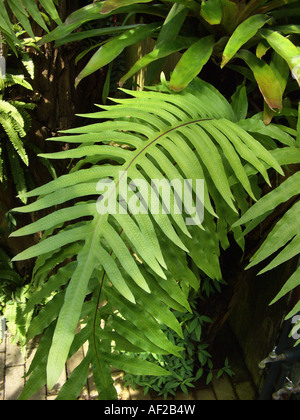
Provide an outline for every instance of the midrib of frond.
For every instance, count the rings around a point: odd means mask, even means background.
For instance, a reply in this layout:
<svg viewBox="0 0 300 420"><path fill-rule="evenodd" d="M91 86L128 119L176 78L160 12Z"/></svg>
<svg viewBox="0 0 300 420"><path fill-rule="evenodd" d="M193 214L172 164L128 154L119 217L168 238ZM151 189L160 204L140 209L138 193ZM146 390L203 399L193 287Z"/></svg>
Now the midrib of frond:
<svg viewBox="0 0 300 420"><path fill-rule="evenodd" d="M122 166L126 168L124 168L121 176L115 185L115 186L108 198L108 202L115 197L115 192L117 192L123 177L125 176L125 173L129 171L132 166L136 161L144 153L152 146L162 138L175 131L183 127L199 123L205 121L209 121L212 119L199 119L197 120L191 121L180 124L178 126L170 128L170 129L164 132L159 134L155 139L149 140L149 143L140 150L136 154L129 163L126 163ZM108 216L101 214L98 218L91 242L91 245L87 260L89 261L94 248L95 241L100 238L101 232L101 222L103 221L107 222Z"/></svg>
<svg viewBox="0 0 300 420"><path fill-rule="evenodd" d="M132 166L137 160L144 153L152 146L165 136L183 127L199 123L205 121L209 121L212 119L199 119L197 120L191 121L179 124L178 126L170 128L170 129L164 132L159 134L155 139L149 140L149 143L136 153L134 157L130 162L125 164L126 168L125 169L115 186L113 191L108 198L108 201L115 198L114 193L117 192L119 186L123 177L125 176L125 172L129 171ZM96 344L96 329L97 327L96 322L97 318L97 314L101 300L101 297L103 289L104 281L107 273L104 271L101 281L100 288L97 300L97 306L95 312L93 323L93 338L94 350L98 361L100 366L100 358ZM98 221L93 235L92 246L96 239L99 238L99 232L103 215L99 215ZM123 232L122 228L119 235L121 236ZM115 254L111 250L111 255ZM106 218L107 221L107 215Z"/></svg>
<svg viewBox="0 0 300 420"><path fill-rule="evenodd" d="M100 241L103 224L107 223L108 215L99 214L98 216L95 216L93 223L95 227L93 230L92 236L86 239L84 246L80 254L85 256L85 263L79 262L73 277L77 277L77 270L80 270L80 274L76 281L76 285L72 295L75 297L80 293L81 297L86 295L81 291L87 288L90 277L87 273L91 267L95 265L98 261L95 251L97 248L97 241ZM61 359L61 354L67 349L65 337L69 331L68 327L72 322L74 331L75 331L79 319L79 315L77 320L71 319L73 316L72 311L65 310L66 317L60 317L57 326L58 330L61 322L61 331L57 338L57 344L58 348L54 345L50 352L48 362L48 366L59 366L59 359ZM163 132L160 131L154 139L152 138L148 140L147 145L142 145L139 151L138 148L135 155L129 162L125 162L119 170L123 172L121 177L125 176L125 173L130 171L131 168L137 160L161 139L171 133L184 127L189 126L205 121L209 121L212 119L199 119L195 120L184 122L170 128ZM50 387L54 385L57 378L57 373L52 370L48 372L48 384ZM115 198L115 192L117 192L122 179L120 177L115 185L113 190L107 200L109 201ZM100 288L99 301L101 301L102 288ZM83 305L83 300L79 303ZM51 364L49 362L52 358Z"/></svg>

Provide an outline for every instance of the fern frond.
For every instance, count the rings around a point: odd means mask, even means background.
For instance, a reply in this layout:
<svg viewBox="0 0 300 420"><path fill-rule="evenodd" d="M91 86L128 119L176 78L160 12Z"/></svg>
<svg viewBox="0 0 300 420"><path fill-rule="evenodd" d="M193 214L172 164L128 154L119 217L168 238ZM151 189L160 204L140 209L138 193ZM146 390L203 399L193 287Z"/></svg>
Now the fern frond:
<svg viewBox="0 0 300 420"><path fill-rule="evenodd" d="M277 208L279 205L292 199L295 201L276 224L262 245L252 258L250 263L248 269L264 261L273 255L278 254L274 258L259 274L267 272L292 259L300 254L300 225L299 221L300 207L299 195L300 187L300 172L297 172L286 180L278 187L262 198L235 224L238 225L244 224L248 226L245 232L246 234L253 229ZM284 296L300 285L299 268L286 283L282 289L271 303L275 303ZM298 163L300 162L298 156Z"/></svg>
<svg viewBox="0 0 300 420"><path fill-rule="evenodd" d="M25 76L23 75L18 75L6 74L4 79L5 85L5 86L10 87L14 85L19 85L29 90L33 90L33 89L30 83L25 80Z"/></svg>
<svg viewBox="0 0 300 420"><path fill-rule="evenodd" d="M8 143L7 145L8 157L8 161L9 159L11 173L13 178L17 193L19 195L23 197L26 192L27 192L26 181L25 175L20 163L19 158L13 147L11 143ZM24 204L27 204L27 200L28 199L24 198L22 200Z"/></svg>
<svg viewBox="0 0 300 420"><path fill-rule="evenodd" d="M156 375L167 375L166 371L131 359L111 352L112 341L116 338L120 345L145 351L151 349L180 356L181 349L171 343L162 331L161 325L167 325L182 336L181 329L171 309L191 310L182 286L198 289L200 280L187 268L186 257L190 256L198 267L214 279L222 279L218 261L220 238L213 219L225 208L228 220L238 220L239 202L235 200L229 179L234 176L244 192L255 198L245 165L249 164L269 181L267 169L272 168L282 174L281 167L271 153L235 122L236 117L229 103L210 85L198 80L180 95L163 92L125 92L133 97L121 100L117 105L101 107L104 111L84 116L99 121L83 127L65 131L65 137L52 140L82 143L79 148L41 156L50 159L78 159L84 164L76 170L26 194L25 197L39 197L34 203L14 210L23 213L39 211L59 205L64 207L13 234L14 238L47 229L54 234L45 236L41 242L18 255L14 261L38 257L35 275L40 273L39 282L47 281L47 272L64 260L67 255L75 261L74 269L63 277L64 288L46 305L44 313L38 316L31 327L30 336L39 333L56 320L54 335L47 359L47 383L50 388L54 386L62 371L76 337L75 331L80 320L85 319L90 361L100 396L104 398L112 395L109 364L128 371L152 372ZM183 212L156 212L156 207L150 199L152 180L178 181L178 186L183 187L185 180L192 180L191 195L195 206L198 192L196 180L205 180L204 207L205 220L198 219L194 226L187 226L187 216L193 216L188 208L187 197L183 197ZM82 200L100 195L98 181L112 180L114 187L106 199L121 206L118 212L100 212L95 202ZM51 280L49 287L41 284L43 297L58 285ZM161 189L157 194L161 211L165 197ZM124 200L122 187L126 186L128 208L124 210ZM175 190L170 188L170 203L174 205L176 198ZM85 168L90 158L94 163ZM138 204L140 211L135 211Z"/></svg>
<svg viewBox="0 0 300 420"><path fill-rule="evenodd" d="M23 128L8 114L2 112L0 115L0 122L5 132L9 138L14 148L24 163L28 166L29 160L28 162L28 157L25 150L21 137L24 137L26 134Z"/></svg>
<svg viewBox="0 0 300 420"><path fill-rule="evenodd" d="M10 103L6 101L0 100L0 112L6 114L8 114L11 118L15 120L18 125L23 128L24 126L24 121L21 115L15 106Z"/></svg>

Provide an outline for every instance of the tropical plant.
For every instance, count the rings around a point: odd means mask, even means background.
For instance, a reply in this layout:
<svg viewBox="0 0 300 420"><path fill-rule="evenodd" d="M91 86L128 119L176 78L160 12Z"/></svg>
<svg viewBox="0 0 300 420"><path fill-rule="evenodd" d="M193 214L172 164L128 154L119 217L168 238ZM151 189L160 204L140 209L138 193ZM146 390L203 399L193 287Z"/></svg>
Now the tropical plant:
<svg viewBox="0 0 300 420"><path fill-rule="evenodd" d="M6 325L9 329L11 334L11 341L16 344L20 344L24 354L26 348L27 336L27 332L30 321L33 314L32 312L24 316L22 312L27 300L28 286L24 286L28 279L26 276L23 277L19 275L11 259L4 250L0 249L0 313L2 333L0 335L0 343L4 339Z"/></svg>
<svg viewBox="0 0 300 420"><path fill-rule="evenodd" d="M22 286L23 282L22 278L17 274L9 257L1 248L0 251L0 276L1 280L0 293L0 315L4 315L5 308L8 301L12 300L13 294L18 287Z"/></svg>
<svg viewBox="0 0 300 420"><path fill-rule="evenodd" d="M63 136L51 140L81 145L77 148L41 156L50 159L78 159L71 173L23 195L27 198L40 197L37 201L13 211L21 213L35 212L55 207L53 213L16 232L11 236L18 237L44 231L43 241L19 254L14 261L37 258L32 281L39 288L26 305L25 314L46 298L48 302L30 324L27 339L43 333L40 346L30 370L30 377L21 398L26 399L46 383L51 389L58 379L68 358L85 342L90 343L87 355L62 389L59 399L72 399L77 397L88 376L91 365L100 398L111 399L116 397L109 368L112 365L129 373L159 376L169 375L168 371L143 360L114 352L114 350L135 353L173 354L179 357L183 349L169 341L162 329L163 324L183 337L182 329L172 310L185 313L191 311L188 299L190 289L199 290L201 274L221 282L222 276L219 259L221 247L225 249L229 246L228 234L233 235L243 250L242 229L231 227L249 207L249 201L259 198L259 176L270 185L268 169L284 174L280 166L294 161L294 131L287 133L279 125L271 124L267 127L257 118L244 120L238 102L229 103L214 87L198 78L181 93L173 93L165 79L161 86L145 92L123 91L133 98L116 99L117 105L101 107L103 111L83 116L104 121L66 131ZM198 193L194 181L201 179L205 181L204 204L204 219L201 226L187 225L187 217L194 215L187 206L182 213L175 211L157 213L148 199L152 180L178 180L182 188L186 179L193 180L194 193ZM124 197L120 194L124 185L129 188L125 207L115 214L103 211L106 205L112 203L114 194L118 205L124 206ZM174 205L176 193L170 188L170 200ZM109 194L99 189L99 185L108 187ZM272 150L277 141L282 147ZM163 200L163 193L158 191L159 200ZM100 199L87 200L100 194ZM81 321L82 327L78 333L77 326ZM258 140L262 137L266 147ZM189 197L198 198L190 192ZM116 309L121 316L115 316Z"/></svg>
<svg viewBox="0 0 300 420"><path fill-rule="evenodd" d="M166 1L138 0L131 1L117 0L96 1L74 12L62 23L52 0L50 2L40 1L48 15L59 26L40 40L36 40L40 45L53 41L59 46L76 41L100 37L99 41L80 54L80 58L97 48L91 59L76 79L77 86L82 79L115 60L127 47L135 45L149 37L156 40L153 50L141 58L120 80L121 85L144 67L148 67L146 81L148 85L155 81L160 72L162 62L173 53L184 52L171 77L171 89L177 92L185 88L202 70L209 60L222 68L228 66L256 81L264 99L264 120L268 124L276 112L282 111L282 103L289 70L300 85L297 57L300 53L296 45L299 34L299 26L294 24L295 18L299 16L299 0L253 0L249 1L213 0L199 1L190 0ZM22 3L9 0L8 4L25 31L35 40L34 35L30 26L29 14L44 30L49 31L34 0L28 0ZM4 3L0 7L0 28L10 45L21 45L23 41L17 40L8 18ZM113 27L99 27L98 22L113 15L119 16L119 22ZM84 24L95 22L95 29L85 29ZM275 53L271 64L267 53L270 49ZM131 19L136 15L136 21ZM138 19L142 14L143 20Z"/></svg>
<svg viewBox="0 0 300 420"><path fill-rule="evenodd" d="M57 24L61 24L62 22L59 16L55 5L59 5L57 0L40 0L38 5L35 0L25 0L21 2L14 0L6 0L8 1L1 0L0 7L0 31L2 36L12 50L16 54L24 49L24 36L26 33L32 38L32 42L37 40L31 26L30 19L32 19L42 28L47 32L49 32L48 26L51 25L50 18L54 20ZM21 25L21 31L17 33L15 25ZM39 4L44 9L44 13L39 7ZM21 34L23 37L20 38Z"/></svg>
<svg viewBox="0 0 300 420"><path fill-rule="evenodd" d="M255 79L263 96L265 105L264 120L268 124L276 112L281 111L283 97L286 87L286 80L290 70L299 84L299 74L296 60L299 55L299 50L296 46L300 27L294 24L295 17L299 16L299 0L277 1L268 0L234 1L229 0L185 1L141 1L108 0L94 2L72 13L65 21L39 41L40 45L55 40L57 46L89 38L99 39L98 43L80 54L80 58L97 48L89 62L77 77L76 84L89 75L110 63L127 47L135 45L149 37L156 41L152 51L139 59L134 65L120 80L121 85L142 69L147 66L146 85L156 80L165 59L176 52L184 52L171 77L171 89L179 91L185 88L202 70L209 60L222 68L227 66L251 79ZM118 16L119 23L109 28L99 26L98 22L113 15ZM273 62L269 63L269 49L275 51ZM85 29L85 24L95 22L95 29ZM131 19L136 14L136 20Z"/></svg>
<svg viewBox="0 0 300 420"><path fill-rule="evenodd" d="M35 105L31 103L27 103L10 99L5 97L5 90L14 85L20 85L26 89L32 90L30 83L28 83L23 75L14 75L6 74L1 80L0 107L0 123L2 129L0 133L0 182L5 184L8 178L12 176L14 181L17 193L21 195L27 191L26 178L22 165L28 166L29 162L27 153L25 149L24 142L25 141L31 126L31 117L29 111L34 109Z"/></svg>
<svg viewBox="0 0 300 420"><path fill-rule="evenodd" d="M271 257L274 256L266 267L259 272L260 275L277 267L296 257L298 258L300 253L299 232L299 200L300 172L298 171L287 178L282 184L263 197L255 204L249 210L236 224L236 226L245 225L246 229L244 234L248 233L252 230L276 209L281 203L290 202L289 208L271 230L268 236L256 253L251 259L248 269L261 263ZM295 272L286 283L271 303L272 305L295 289L300 286L300 267L298 267ZM288 315L287 313L286 319L289 319L298 314L300 310L300 302L298 302ZM300 152L299 148L294 151L298 156L298 163L300 163ZM294 327L299 329L299 324ZM300 145L298 134L298 146ZM296 343L296 345L300 343L299 339ZM291 331L292 335L295 331Z"/></svg>
<svg viewBox="0 0 300 420"><path fill-rule="evenodd" d="M126 374L124 378L124 382L125 386L131 386L134 390L136 386L143 387L145 396L151 391L166 399L169 395L174 396L179 389L187 395L190 388L195 388L197 382L200 378L205 377L206 383L209 384L215 373L218 378L225 374L231 376L235 375L230 368L228 359L225 360L224 368L218 369L214 369L212 357L208 350L208 345L203 342L202 333L204 325L213 321L205 315L198 314L198 300L200 296L194 299L190 299L191 313L183 314L174 310L174 314L182 325L184 338L180 337L169 328L163 328L164 332L172 343L180 346L185 349L180 358L173 355L161 355L146 353L141 356L145 360L153 362L166 369L170 372L170 376L159 377L139 376Z"/></svg>

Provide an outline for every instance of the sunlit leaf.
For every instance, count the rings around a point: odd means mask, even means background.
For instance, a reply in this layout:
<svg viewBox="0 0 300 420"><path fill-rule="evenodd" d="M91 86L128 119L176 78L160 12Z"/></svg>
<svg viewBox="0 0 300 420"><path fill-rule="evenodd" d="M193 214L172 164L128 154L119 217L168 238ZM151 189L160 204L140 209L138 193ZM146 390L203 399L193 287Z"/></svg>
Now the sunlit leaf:
<svg viewBox="0 0 300 420"><path fill-rule="evenodd" d="M214 36L208 36L198 41L189 48L183 55L181 59L175 68L171 78L170 85L171 89L178 92L184 89L201 71L203 67L208 61L212 55L214 44Z"/></svg>

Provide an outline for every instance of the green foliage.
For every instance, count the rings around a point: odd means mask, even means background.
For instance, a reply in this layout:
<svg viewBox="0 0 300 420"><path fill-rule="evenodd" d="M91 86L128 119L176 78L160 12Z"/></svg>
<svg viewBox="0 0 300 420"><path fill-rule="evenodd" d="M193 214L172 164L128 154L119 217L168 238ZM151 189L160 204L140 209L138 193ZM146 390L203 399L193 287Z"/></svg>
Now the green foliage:
<svg viewBox="0 0 300 420"><path fill-rule="evenodd" d="M288 173L288 177L278 186L269 193L263 197L248 210L234 226L239 226L244 225L245 229L243 235L245 236L261 223L284 203L289 203L288 208L272 228L264 242L253 256L247 268L247 270L269 259L270 260L267 266L258 273L260 275L298 257L300 253L299 228L299 212L300 208L299 203L300 171ZM271 303L273 304L300 286L300 268L298 267L294 273ZM300 161L299 138L300 105L297 113L293 115L298 117L294 132L296 137L295 147L290 150L293 154L293 159L290 163L299 165ZM299 313L300 307L299 301L285 319L289 319Z"/></svg>
<svg viewBox="0 0 300 420"><path fill-rule="evenodd" d="M142 358L165 368L170 372L170 376L158 377L151 377L147 375L139 376L126 374L124 378L125 386L131 386L134 390L136 386L143 387L145 395L150 391L156 392L158 396L162 396L166 399L169 396L175 396L176 392L180 390L187 394L191 388L195 388L197 381L204 376L208 385L210 383L214 373L219 377L225 373L231 376L234 374L231 370L227 358L224 367L218 370L214 371L212 357L207 350L208 346L203 342L202 335L202 331L206 324L211 323L211 319L198 313L197 304L197 298L191 302L192 313L183 314L174 310L175 315L182 327L183 333L183 338L180 337L169 328L163 328L166 335L172 343L185 349L180 358L174 355L162 355L147 353L142 354Z"/></svg>
<svg viewBox="0 0 300 420"><path fill-rule="evenodd" d="M279 186L258 201L240 220L237 224L245 224L247 233L253 229L276 209L281 204L290 200L291 206L283 215L273 228L264 242L252 258L248 268L250 268L268 259L269 257L274 256L271 262L258 274L263 274L300 255L299 226L300 203L299 200L300 176L299 171L292 175ZM296 288L300 286L300 266L294 273L271 303L273 304ZM287 320L299 313L300 307L299 301L287 316Z"/></svg>
<svg viewBox="0 0 300 420"><path fill-rule="evenodd" d="M31 126L31 117L29 111L35 108L34 104L11 100L5 97L5 89L9 88L15 85L19 85L27 89L33 90L31 86L25 79L23 75L8 75L1 79L2 87L0 97L0 123L1 127L0 134L0 182L5 184L8 178L12 176L16 188L17 194L24 194L27 190L25 173L23 167L29 165L28 155L25 149L24 141L25 141Z"/></svg>
<svg viewBox="0 0 300 420"><path fill-rule="evenodd" d="M26 47L36 48L54 40L57 46L88 39L76 61L93 51L93 55L76 80L76 84L100 68L109 65L102 101L108 100L110 79L116 77L116 59L123 56L127 49L150 37L156 41L153 50L139 59L121 78L120 86L142 69L148 67L146 84L152 85L160 73L164 61L174 53L183 53L168 82L162 73L162 83L143 92L124 90L114 106L101 106L101 111L82 116L93 120L92 124L67 131L54 140L72 145L68 151L39 156L43 159L71 159L74 164L72 172L28 193L22 166L29 163L24 141L29 126L31 105L1 98L0 105L1 142L0 177L3 182L11 169L20 200L29 205L14 210L18 213L44 212L39 220L13 233L15 238L44 231L42 240L16 257L15 261L37 258L30 287L25 287L6 255L0 255L1 297L9 327L23 346L27 340L42 334L40 345L29 371L27 383L20 399L28 399L46 384L53 388L67 361L83 344L88 343L88 353L61 390L58 400L76 399L85 383L91 366L100 399L117 399L109 366L128 372L127 379L166 396L180 387L185 392L206 372L207 384L212 380L213 367L207 345L202 342L202 330L208 320L196 313L190 300L191 292L200 290L208 297L224 283L220 261L221 251L229 248L233 239L244 252L248 233L256 227L282 203L291 202L290 208L276 224L265 242L252 258L249 268L277 254L262 272L269 271L299 254L299 172L295 173L266 196L261 197L266 182L271 188L274 174L284 175L282 166L300 163L298 115L288 94L298 89L299 75L297 63L299 28L291 19L299 16L299 0L266 1L192 0L168 1L118 0L96 1L74 12L62 23L57 11L58 1L2 0L0 4L0 30L2 37L16 54L22 53L29 75L34 76L32 62L24 52ZM132 211L147 200L151 179L179 180L183 187L184 179L205 180L204 220L196 226L186 226L186 213L156 214L150 204L147 214ZM104 192L97 189L98 181L108 179L114 181L117 200L121 203L120 186L142 179L138 197L131 183L128 195L130 205L127 214L98 214L95 197ZM206 66L230 69L230 74L237 72L245 77L229 102L212 86L196 77ZM248 95L258 87L264 100L264 112L255 115L248 102ZM278 300L299 285L299 267L274 300ZM30 90L30 86L21 76L6 76L6 87L18 83ZM37 38L32 30L32 19L48 33L41 39ZM232 373L227 360L218 375ZM300 311L298 303L288 317ZM51 33L48 28L55 22L57 26ZM105 24L113 17L113 26ZM176 202L172 191L171 202ZM51 208L52 214L44 215Z"/></svg>
<svg viewBox="0 0 300 420"><path fill-rule="evenodd" d="M22 50L24 44L23 42L16 33L16 29L15 24L21 25L21 32L29 35L32 41L37 41L36 37L32 29L30 20L31 18L42 28L49 33L48 25L50 26L50 18L54 20L58 25L62 23L57 11L56 6L59 2L56 0L41 0L38 2L43 8L46 14L41 12L35 0L22 0L22 2L15 0L6 0L8 1L1 0L0 5L0 31L5 40L13 51L18 55L18 50ZM9 15L11 12L13 16L12 21L9 16Z"/></svg>
<svg viewBox="0 0 300 420"><path fill-rule="evenodd" d="M70 173L26 194L24 198L40 197L37 201L13 211L21 213L29 213L54 208L53 213L12 234L15 238L41 231L45 232L41 242L18 255L15 261L37 258L32 281L37 288L24 312L28 313L36 305L48 298L47 303L32 321L28 333L28 339L40 334L45 337L33 362L39 369L32 374L21 398L26 399L46 383L53 388L67 361L85 341L89 343L89 351L85 359L64 387L59 399L76 398L88 374L87 367L91 364L100 399L112 399L116 397L112 384L109 365L136 375L170 376L170 372L140 357L132 357L121 353L139 354L148 353L180 357L184 349L165 334L165 326L184 339L182 328L173 311L192 312L188 300L189 290L199 290L201 275L207 276L216 282L223 280L219 260L221 246L225 250L229 245L228 234L233 235L243 250L242 228L230 228L249 207L249 197L255 201L258 190L258 174L269 184L268 169L283 173L281 167L291 158L287 151L295 145L294 132L288 134L275 124L267 127L258 119L240 120L232 105L211 85L197 79L186 89L175 95L165 80L161 86L145 92L124 91L132 97L116 100L117 105L101 106L103 111L84 116L93 120L93 124L65 131L65 135L51 140L81 145L66 151L41 156L51 159L74 159L78 162ZM109 178L115 181L116 198L120 201L120 186L127 174L126 186L133 180L140 179L148 186L152 179L205 180L205 215L202 226L186 226L185 214L156 214L149 205L148 213L130 214L136 204L148 200L148 191L140 190L139 200L132 188L128 190L128 214L98 214L95 200L88 200L97 194L98 181ZM276 141L286 143L276 157L271 147ZM201 315L193 332L199 336ZM202 348L202 362L207 364L206 349ZM259 132L263 133L265 147L259 140ZM80 332L76 331L79 321L83 324ZM51 278L53 268L56 274Z"/></svg>
<svg viewBox="0 0 300 420"><path fill-rule="evenodd" d="M3 309L6 305L8 301L12 300L14 291L23 284L23 280L16 272L10 259L6 253L0 248L0 276L1 280L0 291L0 304L1 306L0 311L0 315L4 315Z"/></svg>
<svg viewBox="0 0 300 420"><path fill-rule="evenodd" d="M135 45L149 37L157 41L152 51L141 58L134 65L120 80L121 86L136 73L146 67L148 68L146 85L152 84L158 77L164 60L177 52L183 53L181 60L175 67L170 87L176 92L184 89L209 61L222 68L228 66L235 71L245 73L249 67L259 87L265 101L264 121L269 123L274 114L282 110L282 103L286 87L280 82L287 77L290 69L299 85L298 72L294 60L299 54L299 49L296 45L299 34L299 26L290 24L291 17L299 16L299 0L260 1L254 0L249 2L224 0L211 0L199 2L191 0L187 1L156 2L144 1L112 1L108 0L95 2L72 13L65 22L60 24L40 41L40 45L54 40L60 45L92 37L97 38L107 36L104 40L100 38L98 42L93 48L98 47L88 63L76 79L76 84L92 73L110 63L121 54L124 48ZM106 20L113 15L118 15L118 24L111 28L98 28L94 30L85 30L84 24ZM272 51L275 60L282 60L280 69L270 66L268 50ZM142 22L137 18L135 24L130 27L125 23L134 16L143 16ZM83 28L79 33L77 28Z"/></svg>
<svg viewBox="0 0 300 420"><path fill-rule="evenodd" d="M26 278L23 278L18 274L16 269L7 254L0 248L0 317L4 318L9 329L12 334L12 342L21 345L23 351L27 340L27 332L32 315L32 313L24 316L23 311L27 298L28 287L24 286L27 280Z"/></svg>

